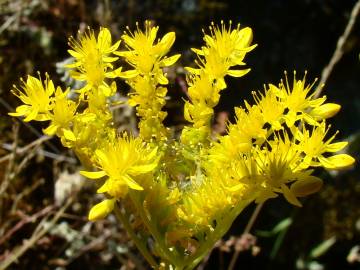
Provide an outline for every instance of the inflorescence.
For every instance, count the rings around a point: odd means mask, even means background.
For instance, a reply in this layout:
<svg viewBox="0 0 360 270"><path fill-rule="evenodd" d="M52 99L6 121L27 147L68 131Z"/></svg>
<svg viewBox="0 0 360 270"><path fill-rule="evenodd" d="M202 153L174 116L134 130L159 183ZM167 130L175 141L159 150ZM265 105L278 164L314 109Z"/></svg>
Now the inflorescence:
<svg viewBox="0 0 360 270"><path fill-rule="evenodd" d="M253 93L254 102L235 108L236 122L228 123L226 135L213 137L211 130L211 122L222 91L227 88L225 76L242 77L251 70L245 67L244 58L257 46L252 44L252 29L223 23L219 26L212 24L208 31L204 31L204 44L200 49L191 49L198 56L193 67L187 67L188 99L184 105L184 117L189 123L182 131L180 138L172 138L168 128L162 124L167 112L162 110L167 92L168 80L163 68L171 66L180 58L179 54L167 56L175 40L175 32L170 32L157 40L158 28L147 21L144 30L138 25L134 33L128 28L121 37L125 50L119 50L121 40L114 43L108 28L100 28L98 35L89 29L77 39L70 37L68 52L75 60L67 66L72 77L83 82L83 88L75 90L77 98L69 98L70 90L55 86L47 73L44 78L30 76L12 91L23 103L10 115L24 117L24 121L44 121L49 125L43 130L45 134L58 136L64 146L72 149L86 168L81 174L100 183L97 193L105 193L104 200L93 207L88 215L90 220L102 219L115 210L116 214L127 224L126 228L134 239L140 249L151 264L156 268L156 260L151 259L153 255L160 257L161 265L178 269L192 269L201 260L216 241L223 236L237 216L252 202L261 203L282 194L289 203L301 207L300 198L319 191L324 181L313 174L315 168L320 167L332 170L348 168L355 160L345 153L335 154L346 146L348 142L335 142L335 135L325 121L341 110L339 105L326 102L326 96L316 98L313 91L315 82L308 85L305 76L299 80L295 72L291 83L286 76L278 85L268 84L263 91ZM113 118L110 108L117 90L116 79L123 79L131 88L128 98L128 105L135 107L139 120L139 137L124 132L119 135L112 124ZM124 71L120 65L119 58L127 62L128 69ZM147 238L152 238L154 244L147 245Z"/></svg>

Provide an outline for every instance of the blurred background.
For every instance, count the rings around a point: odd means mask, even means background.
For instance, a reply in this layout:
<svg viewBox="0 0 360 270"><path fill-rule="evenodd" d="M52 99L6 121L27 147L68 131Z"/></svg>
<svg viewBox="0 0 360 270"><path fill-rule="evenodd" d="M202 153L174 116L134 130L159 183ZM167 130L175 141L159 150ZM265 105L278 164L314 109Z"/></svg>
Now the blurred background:
<svg viewBox="0 0 360 270"><path fill-rule="evenodd" d="M175 67L168 71L170 79L166 124L177 133L185 123L182 113L183 100L186 96L185 75L182 67L191 65L194 57L190 47L200 47L202 43L202 29L207 29L211 22L232 21L234 25L250 26L254 32L254 42L259 46L247 55L246 63L252 70L248 75L239 79L227 78L228 86L216 108L214 132L223 133L226 119L233 120L233 107L242 105L245 98L252 102L251 91L263 89L264 83L278 84L287 69L290 80L294 69L300 79L307 70L307 81L311 83L315 78L319 78L332 57L338 41L350 19L351 11L357 1L349 0L271 0L242 1L238 0L60 0L0 0L0 249L0 269L148 269L144 262L121 227L111 215L107 220L94 223L86 221L88 210L98 199L93 186L79 176L78 171L81 166L73 154L62 146L56 138L49 139L41 135L42 125L37 123L25 124L6 115L20 104L10 93L13 84L19 85L19 78L31 74L48 72L56 84L64 86L75 85L62 66L69 60L67 38L88 26L96 30L101 26L110 27L114 39L118 40L127 26L134 30L136 21L141 25L144 20L150 19L160 26L160 35L175 30L177 38L172 53L181 53L182 57ZM234 269L307 269L311 270L360 269L360 171L357 163L354 168L339 173L319 171L326 184L321 192L306 199L302 208L294 208L281 198L267 202L263 207L249 235L241 235L256 206L250 206L235 222L229 232L198 269L227 269L235 251L240 252ZM360 153L360 18L355 23L343 47L343 55L330 74L323 92L329 101L341 104L343 109L331 122L339 131L338 139L351 141L347 151L358 160ZM136 127L136 119L131 108L122 108L114 114L124 126ZM129 90L121 83L117 86L124 93Z"/></svg>

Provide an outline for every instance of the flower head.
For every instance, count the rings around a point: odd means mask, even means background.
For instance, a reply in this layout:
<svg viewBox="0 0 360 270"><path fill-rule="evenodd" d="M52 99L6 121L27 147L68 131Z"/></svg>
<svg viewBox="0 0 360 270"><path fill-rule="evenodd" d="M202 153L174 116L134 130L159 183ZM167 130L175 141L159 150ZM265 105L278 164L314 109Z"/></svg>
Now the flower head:
<svg viewBox="0 0 360 270"><path fill-rule="evenodd" d="M285 108L284 103L280 101L276 95L275 91L271 87L268 89L266 89L264 94L258 94L255 92L252 93L255 101L257 105L252 106L251 111L259 110L259 112L262 116L263 120L263 124L267 123L270 124L273 130L279 130L283 128L281 122Z"/></svg>
<svg viewBox="0 0 360 270"><path fill-rule="evenodd" d="M78 41L71 37L68 44L73 48L67 51L75 58L75 62L66 66L69 68L73 68L72 75L75 79L82 81L86 81L93 86L100 86L105 78L110 76L110 72L113 67L111 63L118 59L117 57L113 57L110 55L116 51L121 41L119 41L112 45L112 40L110 32L107 28L100 28L100 32L96 38L93 30L87 29L89 30L81 35Z"/></svg>
<svg viewBox="0 0 360 270"><path fill-rule="evenodd" d="M333 156L327 157L323 155L326 153L330 153L337 152L343 149L349 143L345 142L340 142L332 143L337 133L325 141L325 137L329 130L330 126L327 127L324 121L318 126L313 127L311 132L304 127L302 131L298 130L294 137L299 141L298 147L305 155L304 159L304 163L310 166L322 166L328 169L339 169L346 168L352 165L355 161L352 157L346 154L338 154Z"/></svg>
<svg viewBox="0 0 360 270"><path fill-rule="evenodd" d="M53 107L52 112L49 113L49 117L51 120L49 127L44 130L44 133L48 135L53 135L60 129L63 133L68 134L73 133L69 129L77 108L77 103L67 98L68 92L69 94L70 89L67 89L64 93L59 86L55 92L55 96L53 100ZM69 137L73 137L70 134Z"/></svg>
<svg viewBox="0 0 360 270"><path fill-rule="evenodd" d="M303 160L301 153L292 139L291 141L288 135L285 131L280 134L276 135L273 141L268 141L269 148L265 147L261 149L257 147L254 149L253 156L258 166L260 183L259 187L261 191L259 197L257 198L257 202L262 202L270 198L277 197L277 193L282 193L288 202L297 206L301 206L300 201L296 198L316 192L321 188L322 182L318 177L311 176L312 170L306 170L309 166L302 166ZM292 186L289 188L289 183Z"/></svg>
<svg viewBox="0 0 360 270"><path fill-rule="evenodd" d="M141 31L137 22L137 30L133 32L128 29L128 33L124 33L122 37L129 51L116 52L116 54L125 58L130 65L134 67L134 70L123 73L119 75L126 78L131 78L139 75L153 75L156 81L161 84L167 84L168 82L167 78L163 75L161 68L172 65L178 60L180 56L179 54L169 57L165 56L169 51L175 40L175 32L169 32L156 43L155 42L158 30L158 27L152 26L151 21L145 21L145 31Z"/></svg>
<svg viewBox="0 0 360 270"><path fill-rule="evenodd" d="M95 160L99 167L100 171L95 172L81 171L81 174L92 179L97 179L106 176L107 177L103 185L98 189L97 193L106 193L112 197L117 198L122 198L127 194L128 188L136 190L143 190L143 186L135 180L140 176L148 173L152 171L157 167L158 159L156 156L157 150L156 148L151 149L145 145L141 139L129 137L125 135L125 136L114 139L114 141L110 141L101 149L95 150Z"/></svg>
<svg viewBox="0 0 360 270"><path fill-rule="evenodd" d="M227 86L223 78L227 75L235 77L239 77L243 76L251 70L249 69L234 70L229 68L238 65L244 65L243 60L247 52L252 50L257 46L255 45L250 46L252 39L252 30L248 27L241 29L239 23L235 29L232 29L231 20L228 28L227 29L223 21L221 21L221 27L214 26L214 22L210 27L210 35L205 34L204 39L206 45L199 49L191 49L199 56L199 60L197 63L199 67L198 69L190 68L185 68L191 73L199 75L201 69L207 74L211 75L212 79L217 80L218 88L223 89Z"/></svg>
<svg viewBox="0 0 360 270"><path fill-rule="evenodd" d="M41 78L38 79L29 75L26 82L22 80L22 87L23 91L19 90L16 86L11 92L21 100L24 104L17 107L15 113L9 113L9 115L14 116L25 116L24 122L27 122L32 120L41 121L45 121L50 119L49 112L52 108L51 97L55 90L54 84L49 78L46 73L46 77L44 81L41 80Z"/></svg>
<svg viewBox="0 0 360 270"><path fill-rule="evenodd" d="M287 75L285 72L285 82L281 81L279 87L270 84L270 89L272 89L280 99L288 112L284 114L284 118L288 127L292 127L296 121L302 119L312 125L317 125L318 118L315 119L309 112L315 108L319 108L326 100L326 96L319 98L314 98L315 92L310 93L316 81L316 80L311 84L306 84L306 71L302 80L296 80L296 72L294 73L293 83L291 87L287 79Z"/></svg>

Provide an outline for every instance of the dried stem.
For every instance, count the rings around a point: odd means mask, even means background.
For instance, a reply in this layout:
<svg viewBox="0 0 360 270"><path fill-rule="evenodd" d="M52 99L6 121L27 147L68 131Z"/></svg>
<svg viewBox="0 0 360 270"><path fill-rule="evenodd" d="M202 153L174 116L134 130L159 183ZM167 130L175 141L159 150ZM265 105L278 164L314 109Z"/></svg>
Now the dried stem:
<svg viewBox="0 0 360 270"><path fill-rule="evenodd" d="M26 216L22 219L13 227L0 238L0 245L4 243L7 240L17 231L22 228L25 224L34 222L39 218L43 216L48 214L49 212L53 210L53 206L50 205L42 209L38 212L30 216Z"/></svg>
<svg viewBox="0 0 360 270"><path fill-rule="evenodd" d="M264 203L260 203L259 205L258 203L244 230L243 235L248 234L249 234L260 212L262 208L263 204ZM241 251L239 250L235 250L229 265L228 270L233 270L235 266L236 262Z"/></svg>
<svg viewBox="0 0 360 270"><path fill-rule="evenodd" d="M31 237L27 240L23 242L23 245L19 247L14 249L10 255L0 264L0 270L5 269L13 263L17 261L26 251L36 244L37 241L42 237L55 225L58 220L69 206L71 205L74 199L75 195L74 193L73 196L69 197L67 201L63 207L59 209L55 215L50 221L48 226L44 226L45 223L47 219L47 216L43 219L35 230Z"/></svg>
<svg viewBox="0 0 360 270"><path fill-rule="evenodd" d="M318 98L322 92L323 86L327 81L333 69L336 64L342 57L344 53L344 45L345 45L354 26L360 11L360 0L358 0L354 6L351 13L349 20L345 29L342 35L338 39L336 48L328 64L323 70L322 72L320 81L314 95L314 99Z"/></svg>

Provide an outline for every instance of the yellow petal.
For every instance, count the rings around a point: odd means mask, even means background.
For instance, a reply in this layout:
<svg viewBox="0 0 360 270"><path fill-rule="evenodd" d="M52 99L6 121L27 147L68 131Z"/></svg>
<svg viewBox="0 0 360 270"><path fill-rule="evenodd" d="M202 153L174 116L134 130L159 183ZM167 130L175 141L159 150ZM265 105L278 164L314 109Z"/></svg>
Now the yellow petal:
<svg viewBox="0 0 360 270"><path fill-rule="evenodd" d="M107 199L99 203L92 207L89 213L89 217L88 215L89 220L93 221L105 218L105 217L113 211L115 202L116 202L116 199Z"/></svg>
<svg viewBox="0 0 360 270"><path fill-rule="evenodd" d="M181 55L179 54L175 54L177 55L174 55L170 57L165 58L161 61L161 65L164 66L170 66L174 64L179 59Z"/></svg>
<svg viewBox="0 0 360 270"><path fill-rule="evenodd" d="M151 44L155 41L156 37L159 27L152 27L150 32L149 39L151 43Z"/></svg>
<svg viewBox="0 0 360 270"><path fill-rule="evenodd" d="M215 42L213 38L211 36L207 35L205 35L203 39L204 39L204 40L210 47L214 47L215 46Z"/></svg>
<svg viewBox="0 0 360 270"><path fill-rule="evenodd" d="M204 50L200 50L195 48L191 48L192 51L199 55L204 56L205 55L203 51Z"/></svg>
<svg viewBox="0 0 360 270"><path fill-rule="evenodd" d="M282 186L281 184L281 189L284 196L287 201L292 204L296 206L301 207L302 205L298 199L296 197L284 183Z"/></svg>
<svg viewBox="0 0 360 270"><path fill-rule="evenodd" d="M68 50L68 53L75 58L81 58L82 56L83 55L73 50Z"/></svg>
<svg viewBox="0 0 360 270"><path fill-rule="evenodd" d="M166 34L165 34L163 38L161 39L160 43L162 47L162 48L164 51L165 52L170 49L170 48L173 44L175 40L175 34L174 32L170 32Z"/></svg>
<svg viewBox="0 0 360 270"><path fill-rule="evenodd" d="M158 82L160 83L158 84L166 85L170 82L168 80L163 74L159 74L157 77Z"/></svg>
<svg viewBox="0 0 360 270"><path fill-rule="evenodd" d="M113 45L109 48L108 52L113 52L119 47L121 40L118 41Z"/></svg>
<svg viewBox="0 0 360 270"><path fill-rule="evenodd" d="M139 74L137 70L127 70L129 71L122 72L118 72L117 76L125 79L130 79L135 77Z"/></svg>
<svg viewBox="0 0 360 270"><path fill-rule="evenodd" d="M332 117L338 113L341 108L342 107L338 104L332 103L327 103L325 104L320 106L313 109L313 110L309 113L317 119L319 120L326 119Z"/></svg>
<svg viewBox="0 0 360 270"><path fill-rule="evenodd" d="M88 178L92 179L96 179L100 178L104 176L106 176L106 172L104 171L88 172L90 171L80 171L80 174Z"/></svg>
<svg viewBox="0 0 360 270"><path fill-rule="evenodd" d="M276 198L278 195L270 190L269 189L265 189L260 192L259 193L256 198L255 203L262 203L269 199L274 198Z"/></svg>
<svg viewBox="0 0 360 270"><path fill-rule="evenodd" d="M130 188L137 190L143 190L143 188L130 177L128 175L124 175L123 178L123 179Z"/></svg>
<svg viewBox="0 0 360 270"><path fill-rule="evenodd" d="M122 35L122 37L121 37L127 45L131 47L132 49L134 46L134 39L130 37L131 36L124 34L126 35Z"/></svg>
<svg viewBox="0 0 360 270"><path fill-rule="evenodd" d="M38 109L32 108L30 112L24 120L24 122L28 122L32 120L36 120L35 119L38 113Z"/></svg>
<svg viewBox="0 0 360 270"><path fill-rule="evenodd" d="M335 169L337 170L349 168L350 166L354 164L355 160L354 158L349 155L345 154L337 154L339 155L335 155L328 158L326 159L333 165L325 168L331 169Z"/></svg>
<svg viewBox="0 0 360 270"><path fill-rule="evenodd" d="M239 33L239 35L241 38L241 43L240 41L237 45L238 48L241 49L241 47L245 47L249 45L251 42L253 38L253 36L252 29L250 27L246 27L242 29L241 29ZM253 45L250 47L254 47L257 45Z"/></svg>
<svg viewBox="0 0 360 270"><path fill-rule="evenodd" d="M75 62L73 63L64 65L65 67L70 68L75 68L81 66L81 62Z"/></svg>
<svg viewBox="0 0 360 270"><path fill-rule="evenodd" d="M97 193L103 193L108 192L108 187L109 189L108 185L109 181L108 179L101 187L97 189Z"/></svg>
<svg viewBox="0 0 360 270"><path fill-rule="evenodd" d="M221 90L226 88L227 86L223 77L221 79L220 77L217 81L217 85Z"/></svg>
<svg viewBox="0 0 360 270"><path fill-rule="evenodd" d="M323 185L323 181L319 178L314 176L308 176L305 180L301 180L297 181L291 185L290 190L296 197L301 197L306 196L319 191Z"/></svg>
<svg viewBox="0 0 360 270"><path fill-rule="evenodd" d="M96 120L96 114L88 112L86 114L82 114L81 117L80 117L77 119L81 121L79 122L86 123L91 122Z"/></svg>
<svg viewBox="0 0 360 270"><path fill-rule="evenodd" d="M156 156L158 148L156 146L155 148L151 150L151 151L147 156L147 160L151 160Z"/></svg>
<svg viewBox="0 0 360 270"><path fill-rule="evenodd" d="M348 142L336 142L338 143L333 143L326 146L326 151L329 152L335 152L339 151L348 145Z"/></svg>
<svg viewBox="0 0 360 270"><path fill-rule="evenodd" d="M185 70L190 73L193 74L200 75L201 71L200 69L197 69L189 67L185 67Z"/></svg>
<svg viewBox="0 0 360 270"><path fill-rule="evenodd" d="M68 140L72 141L76 141L76 138L74 134L71 130L67 129L62 129L64 137Z"/></svg>
<svg viewBox="0 0 360 270"><path fill-rule="evenodd" d="M10 116L21 116L26 115L29 110L30 108L31 110L31 107L27 105L21 105L16 108L16 112L8 113Z"/></svg>
<svg viewBox="0 0 360 270"><path fill-rule="evenodd" d="M152 162L154 163L143 165L134 166L130 167L129 171L129 174L134 175L134 176L147 173L155 169L157 165L157 163L156 162Z"/></svg>
<svg viewBox="0 0 360 270"><path fill-rule="evenodd" d="M117 68L117 69L110 72L108 72L105 74L107 78L115 78L120 74L121 74L122 67L121 67Z"/></svg>
<svg viewBox="0 0 360 270"><path fill-rule="evenodd" d="M52 81L53 80L49 80L47 85L46 88L46 93L49 97L50 96L55 92L55 87Z"/></svg>
<svg viewBox="0 0 360 270"><path fill-rule="evenodd" d="M39 113L34 119L36 121L46 121L50 120L50 118L48 114L43 113Z"/></svg>
<svg viewBox="0 0 360 270"><path fill-rule="evenodd" d="M112 57L106 56L108 57L103 57L102 60L107 63L110 63L115 61L119 58L117 57Z"/></svg>
<svg viewBox="0 0 360 270"><path fill-rule="evenodd" d="M227 74L230 76L235 77L241 77L245 75L249 72L250 72L251 69L245 69L241 70L228 70Z"/></svg>
<svg viewBox="0 0 360 270"><path fill-rule="evenodd" d="M43 129L43 131L45 134L50 136L54 135L59 127L59 125L56 125L52 123L53 124L51 124L45 129Z"/></svg>
<svg viewBox="0 0 360 270"><path fill-rule="evenodd" d="M240 190L244 187L244 184L243 183L239 183L239 184L227 187L225 188L231 192L236 192Z"/></svg>
<svg viewBox="0 0 360 270"><path fill-rule="evenodd" d="M109 160L107 156L103 151L99 150L95 150L95 154L98 158L99 159L101 164L104 165L105 165L109 164Z"/></svg>
<svg viewBox="0 0 360 270"><path fill-rule="evenodd" d="M99 46L101 49L105 49L110 46L111 42L111 36L110 32L107 28L103 27L100 31L98 35L98 42Z"/></svg>

